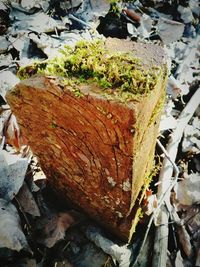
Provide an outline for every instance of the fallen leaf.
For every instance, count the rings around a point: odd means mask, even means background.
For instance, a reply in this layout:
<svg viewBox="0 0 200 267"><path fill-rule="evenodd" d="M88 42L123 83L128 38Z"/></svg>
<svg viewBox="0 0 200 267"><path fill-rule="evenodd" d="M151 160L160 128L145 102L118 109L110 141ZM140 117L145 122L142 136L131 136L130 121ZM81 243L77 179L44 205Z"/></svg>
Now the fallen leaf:
<svg viewBox="0 0 200 267"><path fill-rule="evenodd" d="M189 6L192 12L198 16L200 15L200 7L198 1L194 0L190 0L189 2Z"/></svg>
<svg viewBox="0 0 200 267"><path fill-rule="evenodd" d="M191 9L188 5L188 7L185 7L181 5L179 5L177 9L181 16L182 21L185 23L191 23L194 18L193 14L192 13Z"/></svg>
<svg viewBox="0 0 200 267"><path fill-rule="evenodd" d="M13 33L20 33L18 32L26 30L34 31L38 33L47 32L54 32L55 28L60 29L65 29L65 27L62 22L61 20L55 20L48 15L40 11L36 13L32 14L31 14L24 9L19 5L12 3L12 6L10 14L10 18L13 22L12 25ZM17 29L17 32L16 31L15 29Z"/></svg>
<svg viewBox="0 0 200 267"><path fill-rule="evenodd" d="M43 244L47 247L49 248L53 247L56 243L58 241L65 238L65 231L72 225L75 223L75 219L74 219L73 215L70 214L70 212L60 212L58 213L51 213L47 216L43 216L37 220L36 227L35 231L37 240L38 242Z"/></svg>
<svg viewBox="0 0 200 267"><path fill-rule="evenodd" d="M159 18L159 20L157 24L157 32L164 44L168 44L175 41L179 40L182 36L184 29L184 24L181 23L176 21L170 20L163 18Z"/></svg>
<svg viewBox="0 0 200 267"><path fill-rule="evenodd" d="M47 58L52 58L58 55L58 48L61 48L61 45L65 42L62 40L56 39L51 37L44 33L42 33L39 35L33 32L34 33L30 33L29 36L30 40L32 40L37 46L40 49L49 57Z"/></svg>
<svg viewBox="0 0 200 267"><path fill-rule="evenodd" d="M15 116L11 113L7 120L4 121L4 129L3 131L6 138L6 142L10 145L14 146L18 151L20 147L20 132L18 124Z"/></svg>
<svg viewBox="0 0 200 267"><path fill-rule="evenodd" d="M175 261L175 266L180 267L185 267L183 263L183 259L180 252L180 249L177 253Z"/></svg>
<svg viewBox="0 0 200 267"><path fill-rule="evenodd" d="M145 212L148 216L150 215L157 209L158 205L158 200L156 194L153 194L149 196L146 196L145 200L146 202L145 208L146 208Z"/></svg>
<svg viewBox="0 0 200 267"><path fill-rule="evenodd" d="M3 124L4 124L3 129L3 135L4 135L6 139L6 143L12 146L18 151L20 151L20 149L22 146L26 146L26 140L24 136L22 135L19 127L15 116L11 113L10 113L4 121Z"/></svg>
<svg viewBox="0 0 200 267"><path fill-rule="evenodd" d="M21 0L20 2L22 7L27 10L29 10L35 7L35 6L39 6L39 3L42 1L40 0Z"/></svg>
<svg viewBox="0 0 200 267"><path fill-rule="evenodd" d="M127 23L127 30L129 34L133 37L137 37L138 35L138 31L136 27L131 23Z"/></svg>
<svg viewBox="0 0 200 267"><path fill-rule="evenodd" d="M189 86L186 84L181 84L181 82L173 77L171 74L168 79L167 86L167 93L171 95L173 98L177 98L180 95L187 95L189 92Z"/></svg>
<svg viewBox="0 0 200 267"><path fill-rule="evenodd" d="M8 49L10 45L10 43L7 39L7 38L0 36L0 54L3 53L5 53Z"/></svg>
<svg viewBox="0 0 200 267"><path fill-rule="evenodd" d="M17 199L24 212L28 213L34 216L41 216L40 211L35 200L26 183L24 182L17 195Z"/></svg>
<svg viewBox="0 0 200 267"><path fill-rule="evenodd" d="M159 128L160 131L164 131L170 129L175 129L177 125L177 121L173 116L172 112L174 111L174 106L175 108L174 102L172 100L168 100L165 105L164 108L163 115L162 113L161 118Z"/></svg>
<svg viewBox="0 0 200 267"><path fill-rule="evenodd" d="M15 195L17 194L23 183L27 169L28 165L28 163L27 159L20 159L16 162L13 164L8 165L6 161L2 152L2 149L0 149L0 178L1 176L0 183L0 197L5 199L8 200L12 200Z"/></svg>
<svg viewBox="0 0 200 267"><path fill-rule="evenodd" d="M190 257L192 254L192 246L190 240L190 236L185 228L185 226L178 226L177 229L177 231L179 239L180 244L183 250L187 257Z"/></svg>
<svg viewBox="0 0 200 267"><path fill-rule="evenodd" d="M0 246L1 248L5 248L5 247L13 250L20 251L21 249L25 249L28 250L28 244L25 237L24 233L22 231L20 224L20 219L17 210L13 204L9 203L3 199L0 199Z"/></svg>
<svg viewBox="0 0 200 267"><path fill-rule="evenodd" d="M18 77L10 71L9 70L5 70L5 71L0 72L0 93L1 95L4 99L5 101L5 96L7 91L11 89L13 87L20 81Z"/></svg>
<svg viewBox="0 0 200 267"><path fill-rule="evenodd" d="M123 12L130 18L135 21L139 23L141 19L141 16L138 14L132 9L123 9L122 12Z"/></svg>
<svg viewBox="0 0 200 267"><path fill-rule="evenodd" d="M151 34L151 31L153 23L153 19L149 16L145 14L143 14L140 21L140 26L138 27L138 31L140 35L141 38L149 38Z"/></svg>
<svg viewBox="0 0 200 267"><path fill-rule="evenodd" d="M186 206L182 206L183 213L182 214L181 219L184 224L188 226L190 231L192 234L193 239L198 240L200 241L200 205L198 204L192 204L194 205ZM181 209L181 206L180 207Z"/></svg>
<svg viewBox="0 0 200 267"><path fill-rule="evenodd" d="M99 17L99 14L104 15L102 14L107 13L110 7L110 3L109 2L111 1L107 0L100 0L102 1L96 0L90 0L90 3L92 12L94 12L98 14Z"/></svg>
<svg viewBox="0 0 200 267"><path fill-rule="evenodd" d="M198 173L191 173L183 180L177 183L176 187L177 199L178 200L180 204L185 205L192 205L192 204L200 201L200 193L199 195L200 189L200 174Z"/></svg>
<svg viewBox="0 0 200 267"><path fill-rule="evenodd" d="M189 124L185 127L184 131L184 135L182 143L182 151L185 152L189 152L195 154L199 153L200 151L200 142L199 138L200 134L200 119L197 117L193 117Z"/></svg>

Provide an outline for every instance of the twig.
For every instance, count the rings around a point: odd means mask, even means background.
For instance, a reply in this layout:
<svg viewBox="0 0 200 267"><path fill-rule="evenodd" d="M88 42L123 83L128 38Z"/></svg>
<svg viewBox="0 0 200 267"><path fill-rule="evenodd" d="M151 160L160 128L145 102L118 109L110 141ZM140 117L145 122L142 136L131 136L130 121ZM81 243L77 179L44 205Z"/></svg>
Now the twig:
<svg viewBox="0 0 200 267"><path fill-rule="evenodd" d="M163 161L163 165L159 177L160 184L158 188L158 200L164 200L169 210L170 210L170 201L169 203L170 196L170 192L169 188L172 189L176 182L178 177L175 177L173 183L171 183L171 179L173 172L174 167L171 163L175 161L178 149L178 146L181 140L184 130L200 103L200 87L191 98L181 113L177 121L177 127L171 135L170 139L168 143L167 148L168 157L166 156ZM168 212L165 206L161 204L159 217L160 221L160 225L157 227L155 235L154 251L153 264L154 267L166 266L167 257L168 235ZM167 193L165 188L168 188ZM177 175L177 173L174 174Z"/></svg>
<svg viewBox="0 0 200 267"><path fill-rule="evenodd" d="M83 25L88 26L86 27L92 28L92 26L88 23L87 23L84 21L78 18L71 14L69 14L68 18L69 16L69 18L78 22Z"/></svg>

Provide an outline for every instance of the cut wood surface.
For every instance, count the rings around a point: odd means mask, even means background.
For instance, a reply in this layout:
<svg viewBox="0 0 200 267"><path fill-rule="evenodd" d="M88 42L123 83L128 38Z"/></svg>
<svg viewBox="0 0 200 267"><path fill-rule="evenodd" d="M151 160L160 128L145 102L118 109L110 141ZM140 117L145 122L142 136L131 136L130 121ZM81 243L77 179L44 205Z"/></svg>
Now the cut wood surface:
<svg viewBox="0 0 200 267"><path fill-rule="evenodd" d="M152 167L161 109L165 93L166 71L164 53L160 47L146 44L140 44L134 45L130 42L114 39L107 44L110 50L132 51L144 62L145 68L150 68L153 64L163 67L163 74L151 92L135 101L122 102L116 98L108 99L103 90L93 83L84 83L76 86L81 95L77 95L69 85L63 85L58 77L35 76L22 81L7 94L7 100L16 116L21 129L34 153L39 159L43 170L47 177L50 185L56 193L64 199L69 200L82 209L90 216L124 240L128 240L130 236L130 231L134 217L131 211Z"/></svg>

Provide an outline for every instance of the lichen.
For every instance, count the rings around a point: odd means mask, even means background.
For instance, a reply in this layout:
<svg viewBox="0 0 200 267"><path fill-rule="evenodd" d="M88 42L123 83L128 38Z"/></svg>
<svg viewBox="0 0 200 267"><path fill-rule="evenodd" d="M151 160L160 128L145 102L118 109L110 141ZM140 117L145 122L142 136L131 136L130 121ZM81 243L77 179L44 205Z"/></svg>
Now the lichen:
<svg viewBox="0 0 200 267"><path fill-rule="evenodd" d="M122 98L126 101L132 98L133 95L141 95L146 94L153 90L159 78L162 74L161 68L157 66L154 66L149 69L144 69L140 60L134 57L132 53L118 52L114 52L106 49L104 41L100 40L94 41L79 41L74 48L67 46L60 51L60 55L55 58L41 62L36 62L29 66L24 67L19 69L18 76L22 79L29 77L35 74L42 74L48 76L56 76L63 77L65 81L65 84L73 84L89 82L96 82L102 89L102 94L104 94L108 97L113 95L117 97Z"/></svg>
<svg viewBox="0 0 200 267"><path fill-rule="evenodd" d="M112 178L114 177L108 176L107 179L109 184L113 187L115 187L116 183L116 181Z"/></svg>
<svg viewBox="0 0 200 267"><path fill-rule="evenodd" d="M131 191L131 184L129 180L125 180L122 185L122 190L126 192Z"/></svg>

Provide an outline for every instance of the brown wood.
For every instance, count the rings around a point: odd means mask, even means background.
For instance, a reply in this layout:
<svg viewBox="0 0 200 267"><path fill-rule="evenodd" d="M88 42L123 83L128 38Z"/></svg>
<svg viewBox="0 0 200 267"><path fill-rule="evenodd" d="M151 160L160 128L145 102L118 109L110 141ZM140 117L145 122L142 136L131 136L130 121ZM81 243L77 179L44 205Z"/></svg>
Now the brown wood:
<svg viewBox="0 0 200 267"><path fill-rule="evenodd" d="M147 96L143 96L137 101L122 103L118 100L108 100L100 88L93 84L84 84L78 87L84 96L76 97L69 86L62 86L58 78L37 76L22 81L11 91L7 95L7 100L17 118L23 133L26 137L34 153L39 159L43 170L47 176L49 183L56 192L65 199L69 199L81 208L90 216L124 240L129 239L129 233L134 216L131 212L140 191L145 181L145 177L151 168L153 159L160 115L159 107L165 94L165 76L164 74L151 93ZM165 68L165 62L162 49L156 46L144 44L132 46L131 42L111 40L107 44L110 49L120 48L138 52L148 68L152 62L163 66L163 73Z"/></svg>

